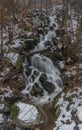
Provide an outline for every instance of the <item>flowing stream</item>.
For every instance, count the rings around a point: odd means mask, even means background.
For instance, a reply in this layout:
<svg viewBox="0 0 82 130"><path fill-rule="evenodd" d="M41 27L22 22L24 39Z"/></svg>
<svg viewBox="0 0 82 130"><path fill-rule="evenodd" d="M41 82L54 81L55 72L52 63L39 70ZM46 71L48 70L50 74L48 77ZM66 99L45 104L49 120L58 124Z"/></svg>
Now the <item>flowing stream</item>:
<svg viewBox="0 0 82 130"><path fill-rule="evenodd" d="M21 92L24 94L28 94L32 101L37 102L35 103L39 104L52 101L57 94L62 90L63 86L63 85L60 74L59 70L55 67L52 61L52 60L45 56L38 54L34 54L31 58L31 66L29 68L27 67L24 68L24 73L26 81L26 88ZM33 51L39 50L43 50L43 49L47 48L46 41L50 41L49 42L48 46L51 46L52 42L52 39L56 37L55 29L57 28L57 23L55 21L55 17L54 17L51 15L49 16L50 22L49 26L53 26L54 30L50 30L48 27L48 32L42 37L45 37L41 40L40 41ZM33 91L38 91L38 96L32 95ZM54 25L55 23L56 27L54 27ZM42 93L40 96L40 92L42 92ZM27 73L30 71L30 74Z"/></svg>

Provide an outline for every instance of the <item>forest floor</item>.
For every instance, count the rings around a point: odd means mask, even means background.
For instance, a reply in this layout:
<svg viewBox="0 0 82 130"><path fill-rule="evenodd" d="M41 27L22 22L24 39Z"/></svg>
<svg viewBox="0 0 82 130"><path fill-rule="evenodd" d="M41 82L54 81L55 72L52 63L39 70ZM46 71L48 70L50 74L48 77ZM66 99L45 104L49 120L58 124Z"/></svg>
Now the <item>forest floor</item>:
<svg viewBox="0 0 82 130"><path fill-rule="evenodd" d="M40 127L39 129L42 130L62 130L66 129L71 130L76 130L77 127L79 127L79 130L81 130L82 128L82 63L79 64L79 75L78 72L78 64L76 63L72 64L67 65L63 73L64 77L63 82L65 82L65 88L61 94L57 96L55 100L54 100L54 104L53 102L42 106L41 107L44 111L47 117L47 123ZM19 50L21 49L20 45L20 41L19 39L15 39L14 42L14 44L8 46L12 49L10 49L10 54L13 56L7 55L7 56L1 64L0 69L1 69L0 78L0 111L3 111L4 107L4 104L6 104L11 101L11 102L15 102L17 100L21 99L20 93L25 86L25 81L23 73L23 69L20 65L20 68L16 68L19 66L13 66L13 64L16 65L19 55L17 55L18 51ZM1 120L3 123L3 118L1 118L0 122ZM1 115L0 113L0 117L2 117L2 113ZM7 47L7 45L4 46ZM57 102L55 102L56 101L57 99ZM15 59L14 57L15 55ZM54 60L53 61L54 63Z"/></svg>

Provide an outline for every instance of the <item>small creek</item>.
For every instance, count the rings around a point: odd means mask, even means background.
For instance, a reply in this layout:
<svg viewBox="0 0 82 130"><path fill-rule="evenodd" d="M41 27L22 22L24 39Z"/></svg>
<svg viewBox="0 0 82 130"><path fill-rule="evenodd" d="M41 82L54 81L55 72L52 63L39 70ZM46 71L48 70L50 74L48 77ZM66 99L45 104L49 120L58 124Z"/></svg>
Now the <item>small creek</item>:
<svg viewBox="0 0 82 130"><path fill-rule="evenodd" d="M61 77L61 75L59 71L53 63L51 59L50 58L40 54L33 54L35 55L31 56L31 63L29 67L28 65L28 61L29 60L25 59L24 68L24 72L26 84L26 86L24 90L22 92L23 95L28 93L30 101L37 105L39 105L41 109L42 114L44 115L45 121L45 126L48 125L50 120L52 121L51 126L52 128L54 124L54 120L53 113L50 112L50 107L52 103L52 102L59 92L61 92L63 88L63 83ZM51 48L51 52L53 53L53 49L52 48L53 44L52 39L56 38L56 34L55 31L58 26L55 20L56 17L51 14L49 17L50 22L49 26L53 27L53 30L50 30L48 26L48 30L47 34L43 35L44 38L41 39L39 43L34 47L36 48L29 52L34 52L38 50L43 50L49 47ZM49 42L49 44L47 46L46 43L48 40ZM45 107L45 104L47 109L43 108ZM53 25L55 24L56 26ZM36 91L35 93L33 92ZM48 119L49 116L49 121ZM50 125L49 128L50 130ZM36 94L37 92L37 96ZM48 130L48 126L47 129ZM43 127L42 128L43 130Z"/></svg>

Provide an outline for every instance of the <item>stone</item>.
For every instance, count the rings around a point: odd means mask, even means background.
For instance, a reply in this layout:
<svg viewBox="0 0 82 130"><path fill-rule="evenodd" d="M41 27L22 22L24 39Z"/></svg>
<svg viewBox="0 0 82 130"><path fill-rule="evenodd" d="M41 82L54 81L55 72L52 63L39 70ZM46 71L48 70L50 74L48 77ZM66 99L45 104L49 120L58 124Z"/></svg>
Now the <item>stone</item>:
<svg viewBox="0 0 82 130"><path fill-rule="evenodd" d="M24 129L35 128L35 126L41 125L43 122L44 124L44 120L43 115L41 111L38 107L39 106L36 107L35 105L31 103L31 104L19 101L20 102L16 102L16 103L12 105L11 114L11 118L15 123L17 127L18 130L21 130L22 127L22 130Z"/></svg>
<svg viewBox="0 0 82 130"><path fill-rule="evenodd" d="M33 20L32 21L34 26L38 27L41 26L41 21L39 17L37 16L33 17Z"/></svg>
<svg viewBox="0 0 82 130"><path fill-rule="evenodd" d="M32 86L31 95L34 96L42 96L43 94L43 89L39 87L38 83L35 83L33 87Z"/></svg>
<svg viewBox="0 0 82 130"><path fill-rule="evenodd" d="M74 128L74 130L79 130L79 128L77 124Z"/></svg>
<svg viewBox="0 0 82 130"><path fill-rule="evenodd" d="M26 67L26 71L25 72L27 76L30 76L32 71L33 70L29 67Z"/></svg>
<svg viewBox="0 0 82 130"><path fill-rule="evenodd" d="M40 79L39 79L41 83L45 81L46 79L47 81L47 75L43 73L40 77Z"/></svg>
<svg viewBox="0 0 82 130"><path fill-rule="evenodd" d="M27 39L29 40L25 40L24 43L24 48L25 50L29 50L34 49L35 46L34 41L33 39Z"/></svg>
<svg viewBox="0 0 82 130"><path fill-rule="evenodd" d="M46 41L45 44L45 46L51 46L51 41Z"/></svg>
<svg viewBox="0 0 82 130"><path fill-rule="evenodd" d="M55 85L54 84L50 82L45 80L46 81L41 82L42 86L48 93L52 93L54 91L55 87Z"/></svg>
<svg viewBox="0 0 82 130"><path fill-rule="evenodd" d="M36 76L32 75L31 76L32 82L34 82L36 78Z"/></svg>
<svg viewBox="0 0 82 130"><path fill-rule="evenodd" d="M37 44L39 41L39 37L36 35L31 35L31 37L30 38L25 40L24 43L24 49L29 51L30 50L34 49Z"/></svg>
<svg viewBox="0 0 82 130"><path fill-rule="evenodd" d="M57 79L56 82L57 84L60 88L63 87L63 83L61 79Z"/></svg>
<svg viewBox="0 0 82 130"><path fill-rule="evenodd" d="M44 34L44 28L40 28L37 30L38 34Z"/></svg>
<svg viewBox="0 0 82 130"><path fill-rule="evenodd" d="M33 74L35 75L33 76L38 76L39 75L39 71L35 70Z"/></svg>

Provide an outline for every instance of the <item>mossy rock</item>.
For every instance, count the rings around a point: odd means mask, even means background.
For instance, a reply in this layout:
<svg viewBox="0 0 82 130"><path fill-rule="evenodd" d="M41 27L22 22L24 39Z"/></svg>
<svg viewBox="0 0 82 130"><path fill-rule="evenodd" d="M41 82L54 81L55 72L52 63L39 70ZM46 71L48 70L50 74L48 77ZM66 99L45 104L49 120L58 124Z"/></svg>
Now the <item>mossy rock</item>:
<svg viewBox="0 0 82 130"><path fill-rule="evenodd" d="M53 104L51 108L51 111L55 114L56 111L58 107L57 104L61 96L62 92L60 92L56 97Z"/></svg>
<svg viewBox="0 0 82 130"><path fill-rule="evenodd" d="M11 117L13 120L17 119L18 114L19 110L19 108L15 105L17 104L13 104L11 108Z"/></svg>
<svg viewBox="0 0 82 130"><path fill-rule="evenodd" d="M24 46L25 50L29 50L34 49L34 48L37 44L37 41L34 39L28 39L24 41Z"/></svg>
<svg viewBox="0 0 82 130"><path fill-rule="evenodd" d="M27 76L30 76L32 72L32 69L30 67L26 67L26 71L25 72Z"/></svg>
<svg viewBox="0 0 82 130"><path fill-rule="evenodd" d="M41 82L41 84L43 88L44 89L50 94L54 92L55 88L55 85L51 82L45 80L44 82Z"/></svg>
<svg viewBox="0 0 82 130"><path fill-rule="evenodd" d="M35 43L38 42L39 42L39 40L38 36L34 35L31 36L31 37Z"/></svg>
<svg viewBox="0 0 82 130"><path fill-rule="evenodd" d="M36 83L35 83L31 91L31 95L34 96L39 97L37 96L42 96L43 94L43 89L39 87L40 86Z"/></svg>
<svg viewBox="0 0 82 130"><path fill-rule="evenodd" d="M43 13L40 13L39 16L40 20L42 20L42 22L45 18Z"/></svg>
<svg viewBox="0 0 82 130"><path fill-rule="evenodd" d="M23 31L27 31L27 33L30 29L27 27L23 29L25 30Z"/></svg>
<svg viewBox="0 0 82 130"><path fill-rule="evenodd" d="M16 70L20 70L22 67L22 60L20 56L19 56L15 66L16 68Z"/></svg>
<svg viewBox="0 0 82 130"><path fill-rule="evenodd" d="M41 73L40 80L39 78L40 82L45 82L43 81L47 80L47 76L44 72L42 75Z"/></svg>

